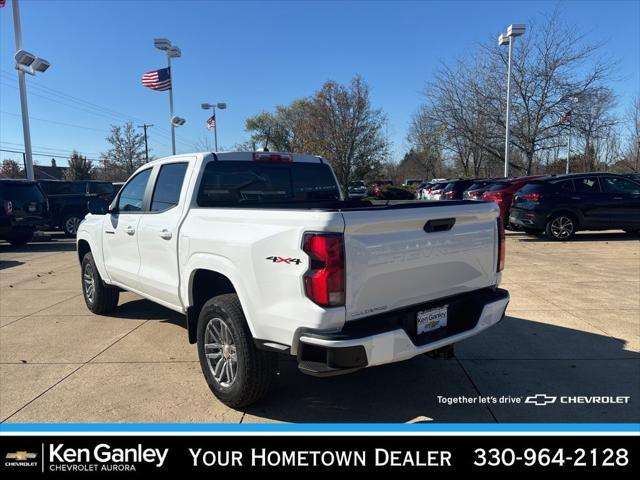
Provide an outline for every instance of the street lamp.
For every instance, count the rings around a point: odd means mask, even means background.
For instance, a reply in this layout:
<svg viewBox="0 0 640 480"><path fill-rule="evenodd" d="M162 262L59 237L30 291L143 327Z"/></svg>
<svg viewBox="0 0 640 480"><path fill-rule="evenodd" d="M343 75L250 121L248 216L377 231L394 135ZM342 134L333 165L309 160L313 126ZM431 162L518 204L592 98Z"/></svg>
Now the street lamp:
<svg viewBox="0 0 640 480"><path fill-rule="evenodd" d="M510 118L511 90L510 87L511 76L512 56L512 48L515 37L523 35L525 31L526 27L524 24L511 24L508 28L506 33L498 35L498 44L501 46L508 44L509 49L508 54L507 90L507 98L506 117L505 121L506 125L505 144L505 153L504 176L508 178L509 169Z"/></svg>
<svg viewBox="0 0 640 480"><path fill-rule="evenodd" d="M21 107L25 153L25 167L27 179L34 180L35 176L34 174L29 120L27 97L25 73L32 75L39 73L44 73L50 66L49 62L36 56L33 54L22 49L22 43L21 26L18 0L13 0L13 16L16 52L14 57L16 62L15 67L18 72L19 88Z"/></svg>
<svg viewBox="0 0 640 480"><path fill-rule="evenodd" d="M174 117L173 104L173 76L171 70L171 59L181 57L181 49L178 47L173 45L169 39L163 38L158 38L154 39L154 47L167 53L168 66L171 83L171 87L169 90L170 118L172 146L172 154L176 155L175 136L175 127L185 124L185 120L179 117ZM176 122L177 118L180 122Z"/></svg>
<svg viewBox="0 0 640 480"><path fill-rule="evenodd" d="M201 108L205 110L212 109L212 118L214 119L214 123L213 127L214 131L214 149L217 153L218 148L217 141L217 129L216 108L222 110L227 108L227 104L223 102L219 102L213 104L205 103L201 104Z"/></svg>

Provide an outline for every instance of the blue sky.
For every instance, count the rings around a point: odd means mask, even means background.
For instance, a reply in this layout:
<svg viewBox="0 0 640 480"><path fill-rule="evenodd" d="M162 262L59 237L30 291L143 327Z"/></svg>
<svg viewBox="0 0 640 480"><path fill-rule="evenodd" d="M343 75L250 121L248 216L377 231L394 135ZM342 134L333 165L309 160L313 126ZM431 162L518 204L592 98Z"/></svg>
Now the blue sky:
<svg viewBox="0 0 640 480"><path fill-rule="evenodd" d="M246 117L313 93L328 79L346 82L359 72L371 86L373 105L384 109L389 119L388 131L396 160L404 153L406 132L411 115L422 101L421 90L439 64L472 52L478 43L497 36L509 23L523 23L559 5L565 22L574 25L594 41L607 41L605 53L620 62L614 87L623 111L640 89L640 2L636 0L608 1L407 1L241 2L134 0L20 0L24 49L49 60L53 66L43 75L27 78L34 151L64 154L74 148L94 159L108 147L104 140L110 125L130 120L155 124L149 131L151 148L156 156L170 154L167 92L155 92L140 86L141 73L166 66L166 57L152 46L154 37L167 37L182 49L183 56L174 62L175 111L188 122L177 130L178 152L194 151L197 143L210 134L206 128L207 113L199 109L202 102L226 101L228 109L218 114L218 146L231 147L249 136L243 129ZM13 66L14 42L10 0L0 14L0 148L21 150L23 143L16 75ZM34 157L38 163L47 164L51 155ZM0 151L0 159L16 156Z"/></svg>

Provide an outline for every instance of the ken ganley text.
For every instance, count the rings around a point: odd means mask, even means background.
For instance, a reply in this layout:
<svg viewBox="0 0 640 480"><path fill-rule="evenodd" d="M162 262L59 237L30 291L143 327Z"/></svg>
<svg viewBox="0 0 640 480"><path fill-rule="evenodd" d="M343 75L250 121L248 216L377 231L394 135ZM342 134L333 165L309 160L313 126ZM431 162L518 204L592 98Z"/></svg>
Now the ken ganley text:
<svg viewBox="0 0 640 480"><path fill-rule="evenodd" d="M425 450L406 451L377 448L370 451L358 450L273 450L262 448L254 448L247 452L238 450L218 451L188 448L189 452L192 458L194 467L242 467L246 466L259 467L312 467L316 466L333 467L369 466L370 465L392 467L451 467L451 451Z"/></svg>

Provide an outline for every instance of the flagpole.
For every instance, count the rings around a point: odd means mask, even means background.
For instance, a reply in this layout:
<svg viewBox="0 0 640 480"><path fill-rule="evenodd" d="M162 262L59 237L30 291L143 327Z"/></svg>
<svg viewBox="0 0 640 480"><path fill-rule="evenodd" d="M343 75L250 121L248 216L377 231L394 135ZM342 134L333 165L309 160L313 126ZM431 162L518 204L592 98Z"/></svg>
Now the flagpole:
<svg viewBox="0 0 640 480"><path fill-rule="evenodd" d="M569 174L570 166L571 143L571 128L572 124L570 119L568 130L567 151L566 173L567 174Z"/></svg>
<svg viewBox="0 0 640 480"><path fill-rule="evenodd" d="M214 127L214 147L216 152L218 151L217 136L217 120L215 111L216 107L214 104L212 110L213 111Z"/></svg>
<svg viewBox="0 0 640 480"><path fill-rule="evenodd" d="M175 135L175 126L172 121L174 116L173 97L173 81L171 67L171 56L168 50L167 53L170 83L171 87L169 90L170 117L171 132L172 146L172 154L176 156Z"/></svg>

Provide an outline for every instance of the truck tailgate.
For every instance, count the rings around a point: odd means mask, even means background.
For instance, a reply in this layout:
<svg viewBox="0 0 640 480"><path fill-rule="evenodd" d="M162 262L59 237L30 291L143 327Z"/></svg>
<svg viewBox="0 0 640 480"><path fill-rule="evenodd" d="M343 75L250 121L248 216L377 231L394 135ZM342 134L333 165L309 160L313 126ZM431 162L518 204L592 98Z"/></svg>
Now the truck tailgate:
<svg viewBox="0 0 640 480"><path fill-rule="evenodd" d="M451 205L440 203L422 207L375 210L342 211L345 223L346 291L346 317L347 321L482 288L497 284L496 270L498 241L497 222L498 210L494 203L476 202L461 204L453 201Z"/></svg>

